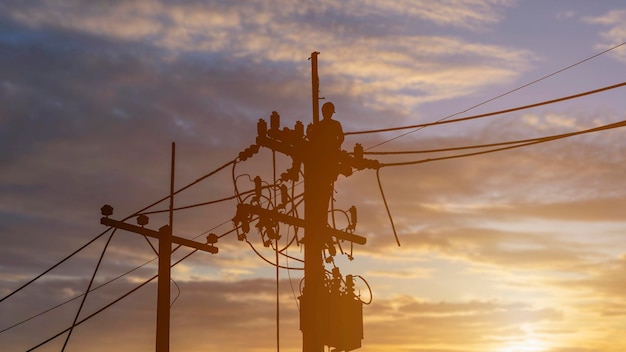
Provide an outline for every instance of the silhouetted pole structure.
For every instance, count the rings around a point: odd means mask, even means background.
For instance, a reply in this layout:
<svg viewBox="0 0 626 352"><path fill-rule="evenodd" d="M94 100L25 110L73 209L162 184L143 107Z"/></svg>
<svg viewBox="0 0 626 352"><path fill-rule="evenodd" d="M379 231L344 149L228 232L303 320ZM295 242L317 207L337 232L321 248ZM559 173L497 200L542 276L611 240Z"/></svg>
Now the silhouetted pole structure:
<svg viewBox="0 0 626 352"><path fill-rule="evenodd" d="M201 243L188 239L179 237L173 235L174 186L175 154L175 143L172 143L171 171L169 205L169 225L162 226L158 231L155 231L144 227L149 221L148 217L142 213L137 216L137 222L140 226L130 224L109 218L113 213L113 208L109 205L105 205L100 209L103 216L100 222L104 225L136 233L145 236L159 239L158 268L156 335L156 352L169 352L170 332L170 294L171 262L172 244L175 243L180 246L184 246L207 252L214 254L218 252L218 248L214 246L218 239L214 233L210 233L207 237L207 243Z"/></svg>
<svg viewBox="0 0 626 352"><path fill-rule="evenodd" d="M323 352L324 346L319 330L321 317L319 313L324 303L319 300L323 297L322 293L324 278L324 268L322 256L323 244L322 234L326 226L328 201L326 194L329 187L320 173L328 167L325 157L309 143L303 162L304 170L304 206L305 210L304 263L304 290L303 295L307 299L302 301L303 319L302 325L303 341L303 352ZM318 99L319 85L319 80L317 72L317 58L318 52L313 52L311 56L312 74L313 118L314 129L319 123L319 103ZM319 141L323 143L327 141Z"/></svg>
<svg viewBox="0 0 626 352"><path fill-rule="evenodd" d="M175 149L175 143L172 143L171 162L170 192L169 203L169 226L161 228L160 232L158 262L158 281L157 304L157 309L156 348L156 352L169 352L170 322L170 286L171 270L170 272L172 239L173 219L174 195Z"/></svg>
<svg viewBox="0 0 626 352"><path fill-rule="evenodd" d="M312 79L312 111L313 123L319 122L319 78L317 68L317 55L320 53L318 52L311 53Z"/></svg>
<svg viewBox="0 0 626 352"><path fill-rule="evenodd" d="M280 175L281 182L298 182L302 166L304 175L304 219L281 212L281 206L268 205L265 209L260 202L263 187L260 177L255 178L255 196L248 201L240 201L233 222L239 231L238 240L245 241L251 229L250 223L256 222L256 228L263 238L266 247L278 236L274 227L280 222L305 230L301 242L304 246L304 287L300 298L300 328L302 332L303 352L324 352L324 346L332 347L334 351L349 351L359 348L363 339L362 308L363 303L355 293L352 274L343 278L338 268L333 267L332 278L327 278L324 261L332 262L338 247L342 254L341 242L347 241L351 244L366 244L366 238L353 233L356 225L356 209L352 206L350 225L345 231L328 226L328 209L333 190L333 183L339 175L350 176L354 169L378 168L378 161L363 158L363 147L359 144L355 145L353 154L341 149L344 136L340 122L332 119L334 105L328 101L321 108L323 120L319 120L319 81L317 75L317 51L311 54L313 103L313 121L305 131L303 123L298 120L293 129L280 127L280 115L275 111L271 113L269 126L263 118L257 124L258 135L255 144L240 152L238 160L245 161L263 147L288 155L292 158L292 166ZM290 202L287 194L282 206Z"/></svg>

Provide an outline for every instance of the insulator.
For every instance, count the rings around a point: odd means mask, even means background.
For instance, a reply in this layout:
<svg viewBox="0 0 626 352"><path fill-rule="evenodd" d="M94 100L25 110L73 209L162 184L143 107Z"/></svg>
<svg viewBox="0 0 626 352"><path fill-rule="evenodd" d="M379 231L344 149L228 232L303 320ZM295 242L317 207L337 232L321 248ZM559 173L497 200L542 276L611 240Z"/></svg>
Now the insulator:
<svg viewBox="0 0 626 352"><path fill-rule="evenodd" d="M113 214L113 207L107 204L101 207L101 215L108 217L109 216Z"/></svg>
<svg viewBox="0 0 626 352"><path fill-rule="evenodd" d="M364 151L363 147L360 143L356 143L354 147L354 158L358 161L362 160L363 159Z"/></svg>
<svg viewBox="0 0 626 352"><path fill-rule="evenodd" d="M273 130L279 130L280 126L280 118L279 114L275 111L273 111L270 117L270 129Z"/></svg>
<svg viewBox="0 0 626 352"><path fill-rule="evenodd" d="M302 122L301 121L297 121L294 128L295 132L295 136L300 139L302 139L304 136L304 126Z"/></svg>
<svg viewBox="0 0 626 352"><path fill-rule="evenodd" d="M265 137L267 133L267 124L265 120L260 118L257 124L257 128L258 136L261 137Z"/></svg>
<svg viewBox="0 0 626 352"><path fill-rule="evenodd" d="M217 235L215 233L211 233L205 238L207 239L207 243L212 244L213 244L217 243L218 239Z"/></svg>
<svg viewBox="0 0 626 352"><path fill-rule="evenodd" d="M141 226L144 226L148 224L149 220L148 216L144 215L146 214L142 214L137 217L137 224Z"/></svg>

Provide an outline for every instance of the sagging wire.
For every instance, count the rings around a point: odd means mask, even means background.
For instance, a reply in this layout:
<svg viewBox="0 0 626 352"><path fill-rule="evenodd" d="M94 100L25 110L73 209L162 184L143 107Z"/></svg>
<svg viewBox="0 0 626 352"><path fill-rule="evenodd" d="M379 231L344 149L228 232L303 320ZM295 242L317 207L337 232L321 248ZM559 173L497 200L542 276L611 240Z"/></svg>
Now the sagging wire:
<svg viewBox="0 0 626 352"><path fill-rule="evenodd" d="M276 266L282 269L293 270L299 270L303 272L304 268L294 267L289 267L281 265L277 263L274 263L266 258L259 252L258 251L250 241L246 238L245 241L257 255L258 256L264 261L269 264L273 266Z"/></svg>
<svg viewBox="0 0 626 352"><path fill-rule="evenodd" d="M376 175L378 184L384 204L390 221L395 239L398 246L400 246L400 243L396 230L392 216L386 199L382 185L380 177L380 168L376 169Z"/></svg>
<svg viewBox="0 0 626 352"><path fill-rule="evenodd" d="M360 293L359 295L359 299L363 304L368 305L373 301L373 293L371 288L368 282L360 275L355 275L352 277L357 277L361 279L365 284L367 287L369 291L369 297L370 297L369 301L366 302L360 299Z"/></svg>
<svg viewBox="0 0 626 352"><path fill-rule="evenodd" d="M43 272L27 282L7 295L0 299L0 303L22 290L66 261L107 233L113 229L110 227L88 242ZM185 190L220 171L230 165L236 163L236 158L226 163L176 191L174 194L177 194ZM126 217L121 221L125 221L140 214L146 210L170 198L170 195L169 195L158 200Z"/></svg>
<svg viewBox="0 0 626 352"><path fill-rule="evenodd" d="M378 129L363 131L347 132L343 134L345 135L364 134L385 132L409 129L421 128L438 125L458 122L476 119L518 111L555 103L578 98L626 86L626 82L622 82L620 83L585 92L532 104L493 112L455 119L443 120L439 120L434 122L412 125Z"/></svg>
<svg viewBox="0 0 626 352"><path fill-rule="evenodd" d="M585 62L593 59L618 48L626 44L626 42L618 44L603 51L572 64L554 72L534 80L521 86L474 105L466 109L449 115L439 119L437 122L441 122L450 118L456 116L474 109L485 104L505 96L529 86L579 65ZM411 131L406 132L395 137L391 138L367 148L369 150L403 137L410 134L418 131L425 127L419 127Z"/></svg>
<svg viewBox="0 0 626 352"><path fill-rule="evenodd" d="M75 323L70 327L60 332L26 351L27 352L32 351L40 347L49 342L73 328L80 325L86 321L87 321L111 306L125 298L151 282L159 276L155 275L149 279L120 297L101 308L88 316ZM190 256L198 251L198 249L195 249L189 253L171 265L170 264L170 268L175 266Z"/></svg>
<svg viewBox="0 0 626 352"><path fill-rule="evenodd" d="M27 322L40 316L56 309L81 297L86 294L80 294L70 299L58 304L39 313L31 316L6 328L0 330L0 334L12 329ZM153 262L159 258L155 257L134 268L127 271L95 287L88 292L92 292L120 279L121 278L132 273ZM229 220L221 223L191 239L196 239L212 231L221 226L226 224L231 221ZM236 231L236 229L232 229L218 236L218 238L221 238ZM183 245L179 245L173 249L172 253L176 252ZM109 228L107 232L111 230L113 228Z"/></svg>
<svg viewBox="0 0 626 352"><path fill-rule="evenodd" d="M278 254L279 256L278 245L278 240L280 236L277 232L275 241L275 260L277 265L275 269L276 283L276 344L277 352L279 352L280 348L280 325L279 321L280 317L279 294L279 266L278 268L279 261ZM273 184L276 185L276 151L272 150L273 177ZM273 188L274 203L278 203L276 187ZM279 229L278 227L277 231L278 233ZM271 199L270 202L271 205Z"/></svg>
<svg viewBox="0 0 626 352"><path fill-rule="evenodd" d="M171 279L169 280L174 284L177 289L177 294L175 298L174 298L170 304L170 310L174 304L181 294L181 290L179 286L176 282L175 280Z"/></svg>
<svg viewBox="0 0 626 352"><path fill-rule="evenodd" d="M570 137L583 134L596 132L611 129L618 128L626 126L626 120L622 120L614 123L604 125L589 129L544 137L528 140L531 142L522 143L511 146L496 148L484 151L454 155L442 157L403 162L389 163L380 163L378 170L384 167L413 165L435 161L446 160L479 155L518 148L556 140Z"/></svg>
<svg viewBox="0 0 626 352"><path fill-rule="evenodd" d="M82 300L76 313L72 324L72 328L69 331L64 343L61 351L65 351L65 349L68 343L73 331L73 327L74 327L78 319L81 312L90 290L103 258L106 251L116 231L117 230L113 230L108 239L102 251L97 263Z"/></svg>
<svg viewBox="0 0 626 352"><path fill-rule="evenodd" d="M70 254L34 278L30 280L1 299L0 298L0 303L17 293L31 284L60 265L78 253L107 233L113 229L109 228L104 231L88 242Z"/></svg>
<svg viewBox="0 0 626 352"><path fill-rule="evenodd" d="M296 296L294 287L293 286L292 279L290 274L290 270L286 270L287 272L288 277L290 286L298 311L300 311L300 307L299 302ZM287 266L289 267L289 257L286 252L286 254L285 258ZM287 231L287 239L289 238L289 234L290 228L288 228ZM285 246L285 252L289 246L289 244ZM296 237L295 235L294 238Z"/></svg>

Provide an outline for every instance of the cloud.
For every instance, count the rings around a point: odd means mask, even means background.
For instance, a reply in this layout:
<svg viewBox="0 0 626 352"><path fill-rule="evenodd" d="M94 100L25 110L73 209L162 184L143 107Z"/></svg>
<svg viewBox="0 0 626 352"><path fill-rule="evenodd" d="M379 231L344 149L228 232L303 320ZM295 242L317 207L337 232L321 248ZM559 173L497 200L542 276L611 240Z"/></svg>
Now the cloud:
<svg viewBox="0 0 626 352"><path fill-rule="evenodd" d="M451 36L424 35L414 27L422 21L433 22L439 25L475 30L501 21L501 9L513 6L511 1L471 1L440 2L417 1L400 4L378 3L365 6L359 2L346 2L341 5L331 2L318 4L314 7L306 4L276 4L270 1L247 2L243 4L166 3L142 1L88 6L50 1L37 6L24 4L9 6L7 12L12 19L34 28L51 27L133 43L147 44L165 50L164 56L223 53L231 60L246 58L258 63L261 57L266 61L297 64L301 71L311 50L322 51L324 70L333 72L334 76L326 87L326 92L334 96L369 97L361 101L369 108L378 109L393 108L407 113L407 109L424 103L462 96L488 85L510 82L530 66L535 59L533 54L523 49L470 42ZM302 42L306 42L310 49L302 51Z"/></svg>
<svg viewBox="0 0 626 352"><path fill-rule="evenodd" d="M517 80L540 58L533 51L492 38L515 4L510 1L399 2L324 1L305 4L265 1L230 3L134 1L94 4L77 1L5 2L0 9L0 96L0 237L0 265L7 273L0 282L0 291L6 294L103 231L98 210L105 202L115 206L114 218L121 218L168 194L171 141L177 142L176 186L187 184L237 156L238 152L254 142L256 121L279 109L283 126L310 120L310 51L319 49L322 94L336 102L345 129L392 126L421 119L420 111L432 102L445 102ZM622 317L624 308L618 294L621 263L615 257L623 224L621 212L626 194L617 187L623 179L623 131L610 132L501 153L380 171L383 185L403 247L396 248L373 172L369 169L337 182L336 208L359 207L357 233L368 237L368 245L354 247L354 271L379 282L372 305L366 307L366 350L453 350L452 338L478 351L539 337L520 328L529 323L549 337L579 333L568 322L596 308L606 317ZM176 348L213 350L228 345L234 350L272 350L274 342L273 268L252 254L232 233L218 241L219 255L195 254L174 272L182 293L175 306L173 343ZM414 134L393 144L393 149L441 148L532 137L589 127L621 116L621 112L571 110L548 109L481 122L472 127L455 125L427 134ZM110 335L130 350L154 349L154 284L83 327L85 334L72 337L73 349L96 345L110 350ZM34 314L83 290L103 246L102 239L1 310L3 321ZM177 196L177 207L233 195L232 170L242 190L253 186L246 176L272 179L271 153L266 150ZM209 207L199 207L175 213L175 229L182 236L202 241L207 232L223 234L230 230L235 200ZM96 281L101 283L153 259L155 255L143 238L119 231L115 236ZM22 350L72 321L75 304L56 316L2 336L0 344ZM291 273L293 279L281 281L284 350L300 349L296 299L300 273ZM90 295L85 315L156 273L154 261ZM551 289L569 300L549 308L548 301L529 296ZM420 295L416 287L459 296L429 300L390 294ZM493 289L493 297L514 296L520 301L476 299L477 286ZM608 301L590 308L576 295L590 292ZM151 215L149 227L157 228L168 221L166 213ZM254 230L248 238L271 260L274 251L262 247ZM386 137L367 137L348 141L372 146ZM473 282L453 285L447 281L468 276ZM289 159L278 155L279 170L289 167ZM468 292L447 292L467 283ZM583 232L593 227L593 240ZM295 247L289 255L302 256Z"/></svg>
<svg viewBox="0 0 626 352"><path fill-rule="evenodd" d="M601 37L605 40L596 46L600 49L607 49L626 41L626 27L624 24L624 19L626 19L626 10L612 10L602 15L594 17L585 17L581 20L586 23L605 27L609 27L609 29L601 33ZM626 60L626 49L620 47L613 51L616 58L623 62Z"/></svg>

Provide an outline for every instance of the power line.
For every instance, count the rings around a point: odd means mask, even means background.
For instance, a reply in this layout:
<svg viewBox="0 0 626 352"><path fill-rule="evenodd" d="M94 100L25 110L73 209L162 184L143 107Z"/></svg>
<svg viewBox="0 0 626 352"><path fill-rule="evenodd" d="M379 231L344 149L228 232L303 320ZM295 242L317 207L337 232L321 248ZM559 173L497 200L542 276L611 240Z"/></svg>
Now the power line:
<svg viewBox="0 0 626 352"><path fill-rule="evenodd" d="M222 170L228 166L236 163L236 158L226 163L214 170L181 188L174 192L173 191L173 196L187 189L209 177L213 175ZM122 222L136 215L140 214L146 210L170 198L170 194L158 200L138 211L123 219Z"/></svg>
<svg viewBox="0 0 626 352"><path fill-rule="evenodd" d="M16 327L40 316L58 308L79 298L85 295L85 293L83 293L63 302L56 305L21 321L1 330L0 329L0 334L12 329ZM107 281L93 288L88 292L92 292L105 286L133 272L147 265L157 259L156 257L124 273L119 275L114 278Z"/></svg>
<svg viewBox="0 0 626 352"><path fill-rule="evenodd" d="M626 86L626 82L622 82L617 84L568 96L532 104L498 111L461 118L446 120L440 120L435 122L412 125L379 129L351 132L345 132L344 135L368 134L418 128L464 121L513 112L550 104L582 97Z"/></svg>
<svg viewBox="0 0 626 352"><path fill-rule="evenodd" d="M28 286L43 276L63 263L95 241L112 229L109 228L104 231L72 253L64 258L60 261L34 278L24 284L12 292L1 299L0 298L0 303ZM230 165L236 163L236 158L226 163L214 170L181 188L173 194L177 194L185 190L220 171ZM141 213L146 210L163 201L169 199L169 195L155 202L125 218L121 221L124 221L132 217Z"/></svg>
<svg viewBox="0 0 626 352"><path fill-rule="evenodd" d="M116 231L114 230L109 237L103 249L93 273L91 278L80 305L75 315L73 322L72 327L69 331L62 348L64 352L67 345L72 334L74 325L78 319L88 295L103 258L106 251Z"/></svg>
<svg viewBox="0 0 626 352"><path fill-rule="evenodd" d="M39 313L29 317L23 320L1 330L0 329L0 334L5 332L51 311L56 309L81 297L85 295L85 293L76 296L70 299L58 304ZM134 268L127 271L99 285L88 291L88 292L92 292L109 284L139 269L151 263L157 259L157 257L155 257ZM225 224L231 220L227 220L217 225L212 228L205 231L192 239L196 239L201 236ZM232 229L218 236L219 239L235 231L235 229ZM173 252L177 251L181 246L180 244L171 251Z"/></svg>
<svg viewBox="0 0 626 352"><path fill-rule="evenodd" d="M551 141L588 133L622 127L626 126L626 120L618 122L580 131L557 135L549 136L532 140L528 142L506 147L492 149L484 151L434 158L403 162L389 163L381 163L379 168L395 166L401 166L412 165L429 162L443 160L460 158L464 157L480 155L490 153L512 149Z"/></svg>
<svg viewBox="0 0 626 352"><path fill-rule="evenodd" d="M626 42L622 42L601 52L577 62L552 73L530 82L519 87L508 91L497 96L472 106L466 109L447 116L436 121L439 122L446 120L450 118L469 111L475 108L517 91L555 75L602 55L618 48L626 44ZM414 130L406 132L395 137L391 138L367 148L367 150L372 149L420 130L425 127L419 127Z"/></svg>
<svg viewBox="0 0 626 352"><path fill-rule="evenodd" d="M434 153L452 151L472 149L477 149L497 146L519 144L543 140L543 139L547 138L564 137L569 137L573 133L568 133L560 134L547 137L538 137L534 138L510 141L466 146L458 147L441 148L437 149L416 150L394 151L370 152L364 152L364 154L377 155L392 155L415 154L419 154Z"/></svg>
<svg viewBox="0 0 626 352"><path fill-rule="evenodd" d="M111 227L101 233L91 240L52 266L37 276L16 289L12 292L1 299L0 298L0 303L28 286L46 274L60 265L85 248L111 230Z"/></svg>
<svg viewBox="0 0 626 352"><path fill-rule="evenodd" d="M120 297L79 321L73 324L69 327L53 336L26 351L29 352L34 350L53 340L73 328L80 325L86 321L92 318L106 309L130 295L149 283L158 277L158 275L154 275L149 279ZM193 254L199 250L195 249L171 265L170 267L173 267L181 262L186 259Z"/></svg>

